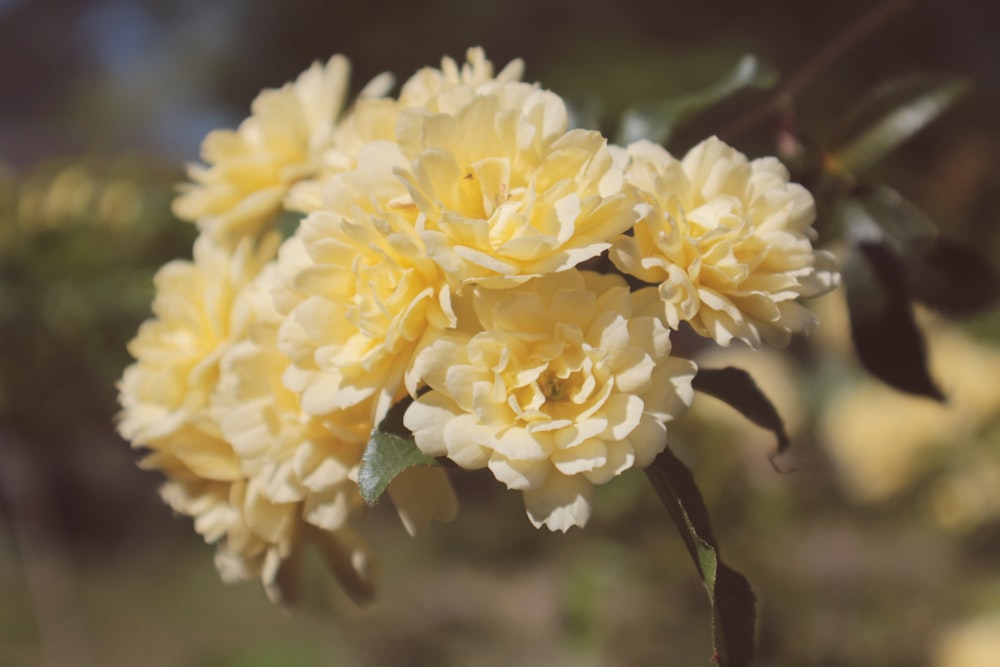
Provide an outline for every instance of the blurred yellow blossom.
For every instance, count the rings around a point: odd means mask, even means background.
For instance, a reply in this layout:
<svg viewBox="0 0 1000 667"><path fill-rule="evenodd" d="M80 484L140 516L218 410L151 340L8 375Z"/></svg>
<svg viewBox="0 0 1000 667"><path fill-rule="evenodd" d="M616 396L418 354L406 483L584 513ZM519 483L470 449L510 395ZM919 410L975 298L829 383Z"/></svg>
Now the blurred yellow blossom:
<svg viewBox="0 0 1000 667"><path fill-rule="evenodd" d="M245 335L254 315L245 301L237 298L241 290L253 280L274 254L278 239L270 235L259 244L246 239L231 253L203 235L194 245L194 262L174 261L161 268L155 278L156 295L153 304L154 317L143 323L127 349L137 361L126 369L120 384L120 401L123 408L119 420L119 432L134 445L168 451L196 474L208 479L233 480L240 476L239 461L221 435L217 422L210 413L210 401L219 377L219 362L226 349Z"/></svg>
<svg viewBox="0 0 1000 667"><path fill-rule="evenodd" d="M293 210L307 213L323 209L324 182L328 176L354 169L364 147L375 142L395 142L397 122L403 109L416 107L433 112L453 111L465 105L482 90L495 84L520 80L524 64L519 60L512 61L494 76L494 68L481 47L467 49L466 62L460 66L450 57L443 58L440 69L425 67L412 76L402 87L398 99L386 97L390 81L388 75L377 77L364 89L336 126L331 146L322 156L322 168L314 178L302 180L295 184L286 200L286 205Z"/></svg>
<svg viewBox="0 0 1000 667"><path fill-rule="evenodd" d="M440 69L425 67L416 72L402 87L399 98L400 104L404 107L419 106L440 112L440 102L434 102L445 92L462 88L474 92L483 85L495 82L512 82L521 80L524 66L523 61L516 59L507 64L499 73L494 74L494 66L486 57L483 48L474 47L467 50L465 63L460 66L451 58L446 56L442 60Z"/></svg>
<svg viewBox="0 0 1000 667"><path fill-rule="evenodd" d="M1000 664L1000 614L993 613L960 624L946 631L938 643L932 663L933 667L984 667Z"/></svg>
<svg viewBox="0 0 1000 667"><path fill-rule="evenodd" d="M375 560L368 546L349 525L333 530L319 531L303 523L299 514L301 505L294 503L276 503L263 495L261 478L222 482L200 478L167 455L156 453L144 460L142 466L160 470L168 476L160 491L162 498L177 513L193 518L196 531L208 542L216 545L215 563L222 579L230 583L256 578L260 579L269 597L277 603L293 605L301 593L298 569L306 543L317 547L345 592L358 602L370 601L374 593Z"/></svg>
<svg viewBox="0 0 1000 667"><path fill-rule="evenodd" d="M666 444L666 422L683 413L692 400L693 363L670 356L669 334L659 318L650 314L657 295L650 289L632 295L621 277L571 271L541 277L508 290L476 289L472 301L482 331L471 328L438 338L416 359L417 374L431 387L406 410L404 421L425 454L447 456L464 468L487 468L511 489L523 491L528 515L534 525L562 531L586 524L590 514L591 484L602 484L632 466L646 467Z"/></svg>
<svg viewBox="0 0 1000 667"><path fill-rule="evenodd" d="M317 63L300 75L296 81L281 88L263 91L252 103L252 115L235 130L217 130L210 133L202 143L202 157L208 166L193 165L188 172L193 183L186 185L174 203L174 212L181 218L196 222L199 228L225 243L234 243L243 237L259 234L278 212L289 189L298 180L313 176L320 168L322 155L331 145L335 123L344 108L350 68L345 57L336 54L324 65Z"/></svg>
<svg viewBox="0 0 1000 667"><path fill-rule="evenodd" d="M903 490L932 462L935 452L947 449L954 462L947 475L959 474L968 444L983 436L982 428L1000 413L1000 386L994 381L1000 374L1000 348L974 341L959 331L934 322L927 329L932 374L939 382L947 398L944 404L903 394L873 380L865 380L836 394L824 412L821 427L832 459L843 477L848 491L860 500L875 501L887 498ZM945 514L958 511L956 503L970 494L949 492L950 482L940 489L939 507ZM991 503L1000 506L1000 497Z"/></svg>
<svg viewBox="0 0 1000 667"><path fill-rule="evenodd" d="M658 286L668 322L673 329L686 320L698 333L726 346L736 338L755 348L764 340L779 347L787 344L792 333L807 331L818 321L797 299L817 296L834 288L839 282L832 255L812 248L811 241L815 212L813 198L805 188L790 182L787 170L774 157L752 160L714 137L697 144L679 161L659 146L643 140L628 146L627 181L643 191L647 205L644 219L635 226L634 234L617 237L610 255L618 269Z"/></svg>

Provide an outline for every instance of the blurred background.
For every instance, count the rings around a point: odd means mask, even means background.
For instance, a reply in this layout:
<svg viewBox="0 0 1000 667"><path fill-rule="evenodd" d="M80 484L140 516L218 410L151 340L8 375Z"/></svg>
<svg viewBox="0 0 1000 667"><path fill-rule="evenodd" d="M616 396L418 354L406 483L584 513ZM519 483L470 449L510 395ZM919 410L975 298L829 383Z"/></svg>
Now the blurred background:
<svg viewBox="0 0 1000 667"><path fill-rule="evenodd" d="M644 476L634 471L598 490L595 516L586 530L558 536L531 528L517 494L505 493L488 473L455 476L463 507L458 520L411 541L386 506L375 507L370 537L383 560L380 601L363 611L318 583L307 610L282 616L255 582L227 588L214 571L211 548L157 498L157 476L137 470L137 453L115 435L116 381L129 359L124 346L149 313L153 272L170 258L189 257L195 229L170 214L170 199L208 130L238 125L258 91L290 81L313 61L341 52L352 60L354 90L386 69L402 81L417 69L481 44L498 67L518 56L526 60L526 76L565 97L581 120L614 136L625 108L703 88L750 52L785 78L878 4L869 1L701 3L625 0L340 3L165 0L0 0L0 582L0 667L45 665L245 667L271 665L707 665L710 651L709 605L682 544ZM815 304L824 325L783 353L703 351L703 366L745 366L777 404L793 436L792 473L779 475L768 463L772 438L708 396L672 432L672 444L701 484L726 561L749 578L759 597L759 665L816 667L846 665L984 667L1000 664L1000 321L995 312L954 323L921 311L935 377L949 399L945 404L904 396L869 378L854 360L842 294ZM995 40L1000 10L989 0L892 2L900 10L879 30L815 73L780 117L769 117L724 137L751 155L781 153L790 122L802 143L824 142L849 106L882 80L926 71L965 77L973 86L967 98L864 177L893 186L927 213L948 237L971 242L998 263L1000 248L1000 50ZM742 96L668 144L677 153L712 132L726 130L766 99L763 92Z"/></svg>

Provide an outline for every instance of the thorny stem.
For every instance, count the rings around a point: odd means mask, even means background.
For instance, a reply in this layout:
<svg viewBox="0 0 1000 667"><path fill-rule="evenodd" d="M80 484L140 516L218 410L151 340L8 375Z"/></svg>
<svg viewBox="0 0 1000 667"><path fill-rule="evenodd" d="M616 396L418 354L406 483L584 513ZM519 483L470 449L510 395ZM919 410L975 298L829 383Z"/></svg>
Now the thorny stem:
<svg viewBox="0 0 1000 667"><path fill-rule="evenodd" d="M886 0L875 7L852 23L829 42L794 72L763 102L719 131L719 136L728 141L746 132L767 119L773 114L789 106L796 95L821 73L845 53L897 16L910 8L914 0Z"/></svg>

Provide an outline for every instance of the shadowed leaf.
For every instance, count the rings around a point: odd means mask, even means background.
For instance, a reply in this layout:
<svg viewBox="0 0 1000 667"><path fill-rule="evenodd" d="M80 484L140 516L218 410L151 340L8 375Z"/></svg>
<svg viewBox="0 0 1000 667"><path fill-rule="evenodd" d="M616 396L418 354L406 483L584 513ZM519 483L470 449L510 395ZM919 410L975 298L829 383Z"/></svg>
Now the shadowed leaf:
<svg viewBox="0 0 1000 667"><path fill-rule="evenodd" d="M358 484L362 498L370 505L374 505L385 491L390 483L399 473L413 466L439 465L437 460L425 454L418 449L412 436L402 423L402 416L412 399L404 399L392 407L371 435L361 461L358 473Z"/></svg>
<svg viewBox="0 0 1000 667"><path fill-rule="evenodd" d="M847 120L830 141L829 158L835 170L857 173L872 166L926 126L947 109L969 89L968 82L954 77L934 75L913 75L885 83L877 88L860 102L856 108L847 114Z"/></svg>
<svg viewBox="0 0 1000 667"><path fill-rule="evenodd" d="M884 186L860 189L844 205L855 235L859 227L868 229L862 235L876 237L875 227L898 251L903 264L912 298L947 315L966 316L985 310L995 305L1000 295L1000 277L988 259L976 249L965 244L939 236L936 225L919 209L892 189Z"/></svg>
<svg viewBox="0 0 1000 667"><path fill-rule="evenodd" d="M732 366L720 369L710 369L700 368L692 383L694 389L714 397L730 405L753 423L774 433L778 442L777 455L787 450L790 442L782 420L773 404L755 382L747 371Z"/></svg>
<svg viewBox="0 0 1000 667"><path fill-rule="evenodd" d="M936 238L909 253L905 256L913 298L930 307L950 316L966 316L978 313L995 306L1000 296L1000 279L994 266L975 248L953 240Z"/></svg>
<svg viewBox="0 0 1000 667"><path fill-rule="evenodd" d="M756 618L755 595L746 579L721 561L718 545L712 531L704 501L690 471L669 449L665 449L645 471L678 530L698 570L707 592L712 610L713 639L715 655L713 659L720 667L746 667L751 664L755 651L755 628Z"/></svg>
<svg viewBox="0 0 1000 667"><path fill-rule="evenodd" d="M849 231L857 237L859 231L873 238L881 234L902 249L917 246L937 237L939 233L937 225L921 210L893 189L883 185L869 186L865 185L857 188L845 202L846 212L850 217L848 221Z"/></svg>
<svg viewBox="0 0 1000 667"><path fill-rule="evenodd" d="M913 316L903 263L893 248L882 238L857 242L849 251L842 268L843 281L846 292L853 343L860 362L872 374L899 390L940 400L943 396L931 377L927 365L924 340Z"/></svg>
<svg viewBox="0 0 1000 667"><path fill-rule="evenodd" d="M741 90L749 88L768 89L777 82L777 73L752 55L744 55L730 71L716 81L701 89L678 97L631 107L623 113L616 144L624 145L640 139L647 139L655 143L665 144L677 127L696 115Z"/></svg>

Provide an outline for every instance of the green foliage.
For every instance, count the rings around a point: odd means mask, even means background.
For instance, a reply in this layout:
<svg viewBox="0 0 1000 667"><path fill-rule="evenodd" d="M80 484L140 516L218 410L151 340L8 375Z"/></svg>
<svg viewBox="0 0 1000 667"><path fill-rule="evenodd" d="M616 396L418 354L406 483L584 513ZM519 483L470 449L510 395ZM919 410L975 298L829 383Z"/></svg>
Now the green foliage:
<svg viewBox="0 0 1000 667"><path fill-rule="evenodd" d="M745 667L751 664L755 651L756 599L746 579L722 561L718 544L712 531L704 501L690 471L669 449L665 449L645 471L679 532L704 584L712 610L714 653L713 659L719 667Z"/></svg>
<svg viewBox="0 0 1000 667"><path fill-rule="evenodd" d="M148 316L155 267L177 256L189 253L194 230L169 216L170 181L176 176L149 165L122 160L105 163L74 162L42 167L11 179L0 195L0 327L5 352L0 358L0 419L10 420L25 437L41 440L53 448L72 446L73 433L105 428L114 405L114 384L128 358L124 345L143 318Z"/></svg>
<svg viewBox="0 0 1000 667"><path fill-rule="evenodd" d="M749 89L765 90L773 86L777 79L777 73L753 55L744 55L731 70L702 89L681 96L627 108L622 117L616 143L624 145L640 139L645 139L658 143L667 143L677 128L700 113L742 90Z"/></svg>
<svg viewBox="0 0 1000 667"><path fill-rule="evenodd" d="M375 504L395 477L406 469L420 465L438 465L437 460L424 454L418 449L412 436L402 423L402 417L412 400L408 399L399 402L390 409L385 417L373 431L363 455L358 473L358 483L362 497L370 506Z"/></svg>
<svg viewBox="0 0 1000 667"><path fill-rule="evenodd" d="M1000 280L989 261L975 249L957 242L941 238L933 222L916 207L888 187L859 188L841 202L838 212L846 238L850 245L842 270L851 321L852 339L860 361L874 375L900 390L941 400L943 396L928 372L924 340L913 315L912 302L918 301L949 315L970 315L992 307L1000 294Z"/></svg>
<svg viewBox="0 0 1000 667"><path fill-rule="evenodd" d="M914 299L947 315L958 317L977 314L995 306L1000 296L1000 278L995 267L981 252L963 243L948 239L937 237L915 248L906 257L911 289Z"/></svg>
<svg viewBox="0 0 1000 667"><path fill-rule="evenodd" d="M851 173L859 173L873 166L925 127L949 108L969 90L969 83L954 77L934 75L913 75L883 83L847 113L845 121L829 141L829 158L835 169Z"/></svg>
<svg viewBox="0 0 1000 667"><path fill-rule="evenodd" d="M843 277L850 315L852 338L859 360L869 372L899 390L939 400L944 398L928 371L923 336L914 319L902 261L891 247L882 240L861 241L851 248L843 265Z"/></svg>
<svg viewBox="0 0 1000 667"><path fill-rule="evenodd" d="M907 285L914 299L947 315L959 316L972 315L993 307L1000 295L1000 279L988 259L978 250L960 242L944 238L939 234L936 225L918 208L895 191L885 186L857 189L844 200L840 213L849 240L857 240L858 236L877 238L892 247L902 260Z"/></svg>

